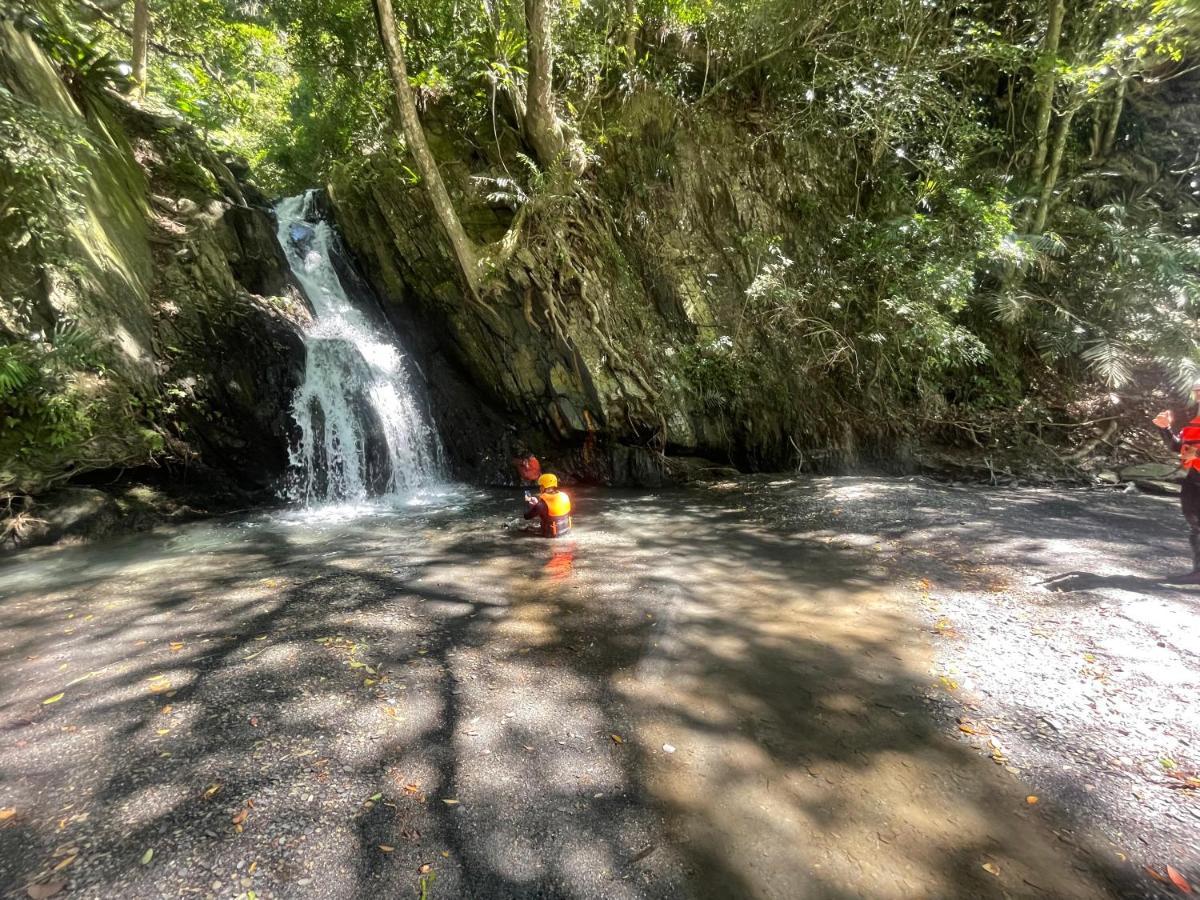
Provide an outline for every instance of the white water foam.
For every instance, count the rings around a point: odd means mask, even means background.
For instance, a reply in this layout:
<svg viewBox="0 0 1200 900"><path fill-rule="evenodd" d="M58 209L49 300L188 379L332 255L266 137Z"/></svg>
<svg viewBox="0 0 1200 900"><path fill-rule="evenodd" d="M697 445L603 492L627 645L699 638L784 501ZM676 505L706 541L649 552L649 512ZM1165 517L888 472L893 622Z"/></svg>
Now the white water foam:
<svg viewBox="0 0 1200 900"><path fill-rule="evenodd" d="M305 333L306 367L304 380L293 398L292 413L301 433L291 452L287 495L293 502L348 516L374 506L419 504L423 493L445 487L440 443L417 401L396 340L358 308L347 293L333 265L334 237L330 224L308 214L314 202L311 192L282 200L276 208L279 239L292 271L314 309L315 320Z"/></svg>

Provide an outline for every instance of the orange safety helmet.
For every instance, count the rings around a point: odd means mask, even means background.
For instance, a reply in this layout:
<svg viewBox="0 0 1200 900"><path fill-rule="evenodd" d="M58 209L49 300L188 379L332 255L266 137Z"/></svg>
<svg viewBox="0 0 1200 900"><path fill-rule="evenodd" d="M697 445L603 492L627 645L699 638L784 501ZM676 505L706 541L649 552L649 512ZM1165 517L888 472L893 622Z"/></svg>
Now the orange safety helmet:
<svg viewBox="0 0 1200 900"><path fill-rule="evenodd" d="M547 473L540 476L537 482L539 487L543 489L558 488L558 480L555 475Z"/></svg>

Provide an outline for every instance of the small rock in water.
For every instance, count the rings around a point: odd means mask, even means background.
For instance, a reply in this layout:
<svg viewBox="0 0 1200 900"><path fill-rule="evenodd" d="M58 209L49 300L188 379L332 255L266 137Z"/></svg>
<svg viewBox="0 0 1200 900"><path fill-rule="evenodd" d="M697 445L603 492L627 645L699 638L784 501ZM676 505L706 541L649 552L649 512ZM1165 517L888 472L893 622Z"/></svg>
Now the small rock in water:
<svg viewBox="0 0 1200 900"><path fill-rule="evenodd" d="M663 744L663 750L667 753L674 753L676 749L673 745L669 744Z"/></svg>

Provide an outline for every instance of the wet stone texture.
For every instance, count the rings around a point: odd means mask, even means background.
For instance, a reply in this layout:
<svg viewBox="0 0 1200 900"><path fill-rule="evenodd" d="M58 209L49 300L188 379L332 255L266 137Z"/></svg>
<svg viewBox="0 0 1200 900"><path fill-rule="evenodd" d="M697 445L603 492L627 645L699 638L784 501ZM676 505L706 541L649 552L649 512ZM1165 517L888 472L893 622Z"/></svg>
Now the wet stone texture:
<svg viewBox="0 0 1200 900"><path fill-rule="evenodd" d="M910 479L762 479L673 493L609 492L578 497L576 536L553 544L516 532L517 494L449 492L422 506L343 517L292 515L215 520L101 544L26 552L0 567L0 896L63 896L501 898L1171 896L1143 867L1198 877L1193 833L1200 801L1185 785L1197 766L1197 593L1153 580L1182 561L1186 546L1171 502L1142 496L981 490Z"/></svg>

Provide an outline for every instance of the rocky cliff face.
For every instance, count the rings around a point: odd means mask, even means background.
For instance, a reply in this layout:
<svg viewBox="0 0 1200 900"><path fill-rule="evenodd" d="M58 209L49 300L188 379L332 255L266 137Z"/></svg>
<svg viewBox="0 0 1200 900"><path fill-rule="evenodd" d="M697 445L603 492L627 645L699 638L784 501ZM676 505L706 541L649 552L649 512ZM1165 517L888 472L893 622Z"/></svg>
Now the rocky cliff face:
<svg viewBox="0 0 1200 900"><path fill-rule="evenodd" d="M297 325L306 312L290 281L269 210L248 204L252 192L179 120L137 108L119 96L88 84L66 84L30 37L0 22L0 101L4 102L5 155L16 208L0 224L0 371L16 375L0 385L0 413L7 424L0 437L0 492L38 492L90 471L164 463L220 471L246 489L268 489L286 466L290 398L303 368L303 350ZM23 158L12 149L23 139L31 152Z"/></svg>
<svg viewBox="0 0 1200 900"><path fill-rule="evenodd" d="M885 453L863 452L873 434L869 424L842 425L844 410L851 408L835 379L813 370L814 357L760 329L770 316L746 314L756 290L778 265L780 236L832 227L831 211L840 201L832 181L823 185L819 156L797 147L753 146L729 124L710 119L698 133L669 100L649 94L638 96L615 128L627 136L600 161L586 183L565 188L539 173L528 174L517 218L492 188L471 177L469 157L443 141L435 142L464 223L477 241L495 250L509 227L520 229L514 255L493 277L487 311L467 302L457 285L435 219L401 162L378 159L350 175L335 178L330 192L344 234L400 329L420 334L416 351L431 368L436 410L473 421L470 440L449 441L450 454L501 473L510 447L523 441L574 473L612 481L651 481L696 463L695 457L752 468L840 466L870 455L903 460L904 449L892 443ZM442 391L457 402L436 402Z"/></svg>

